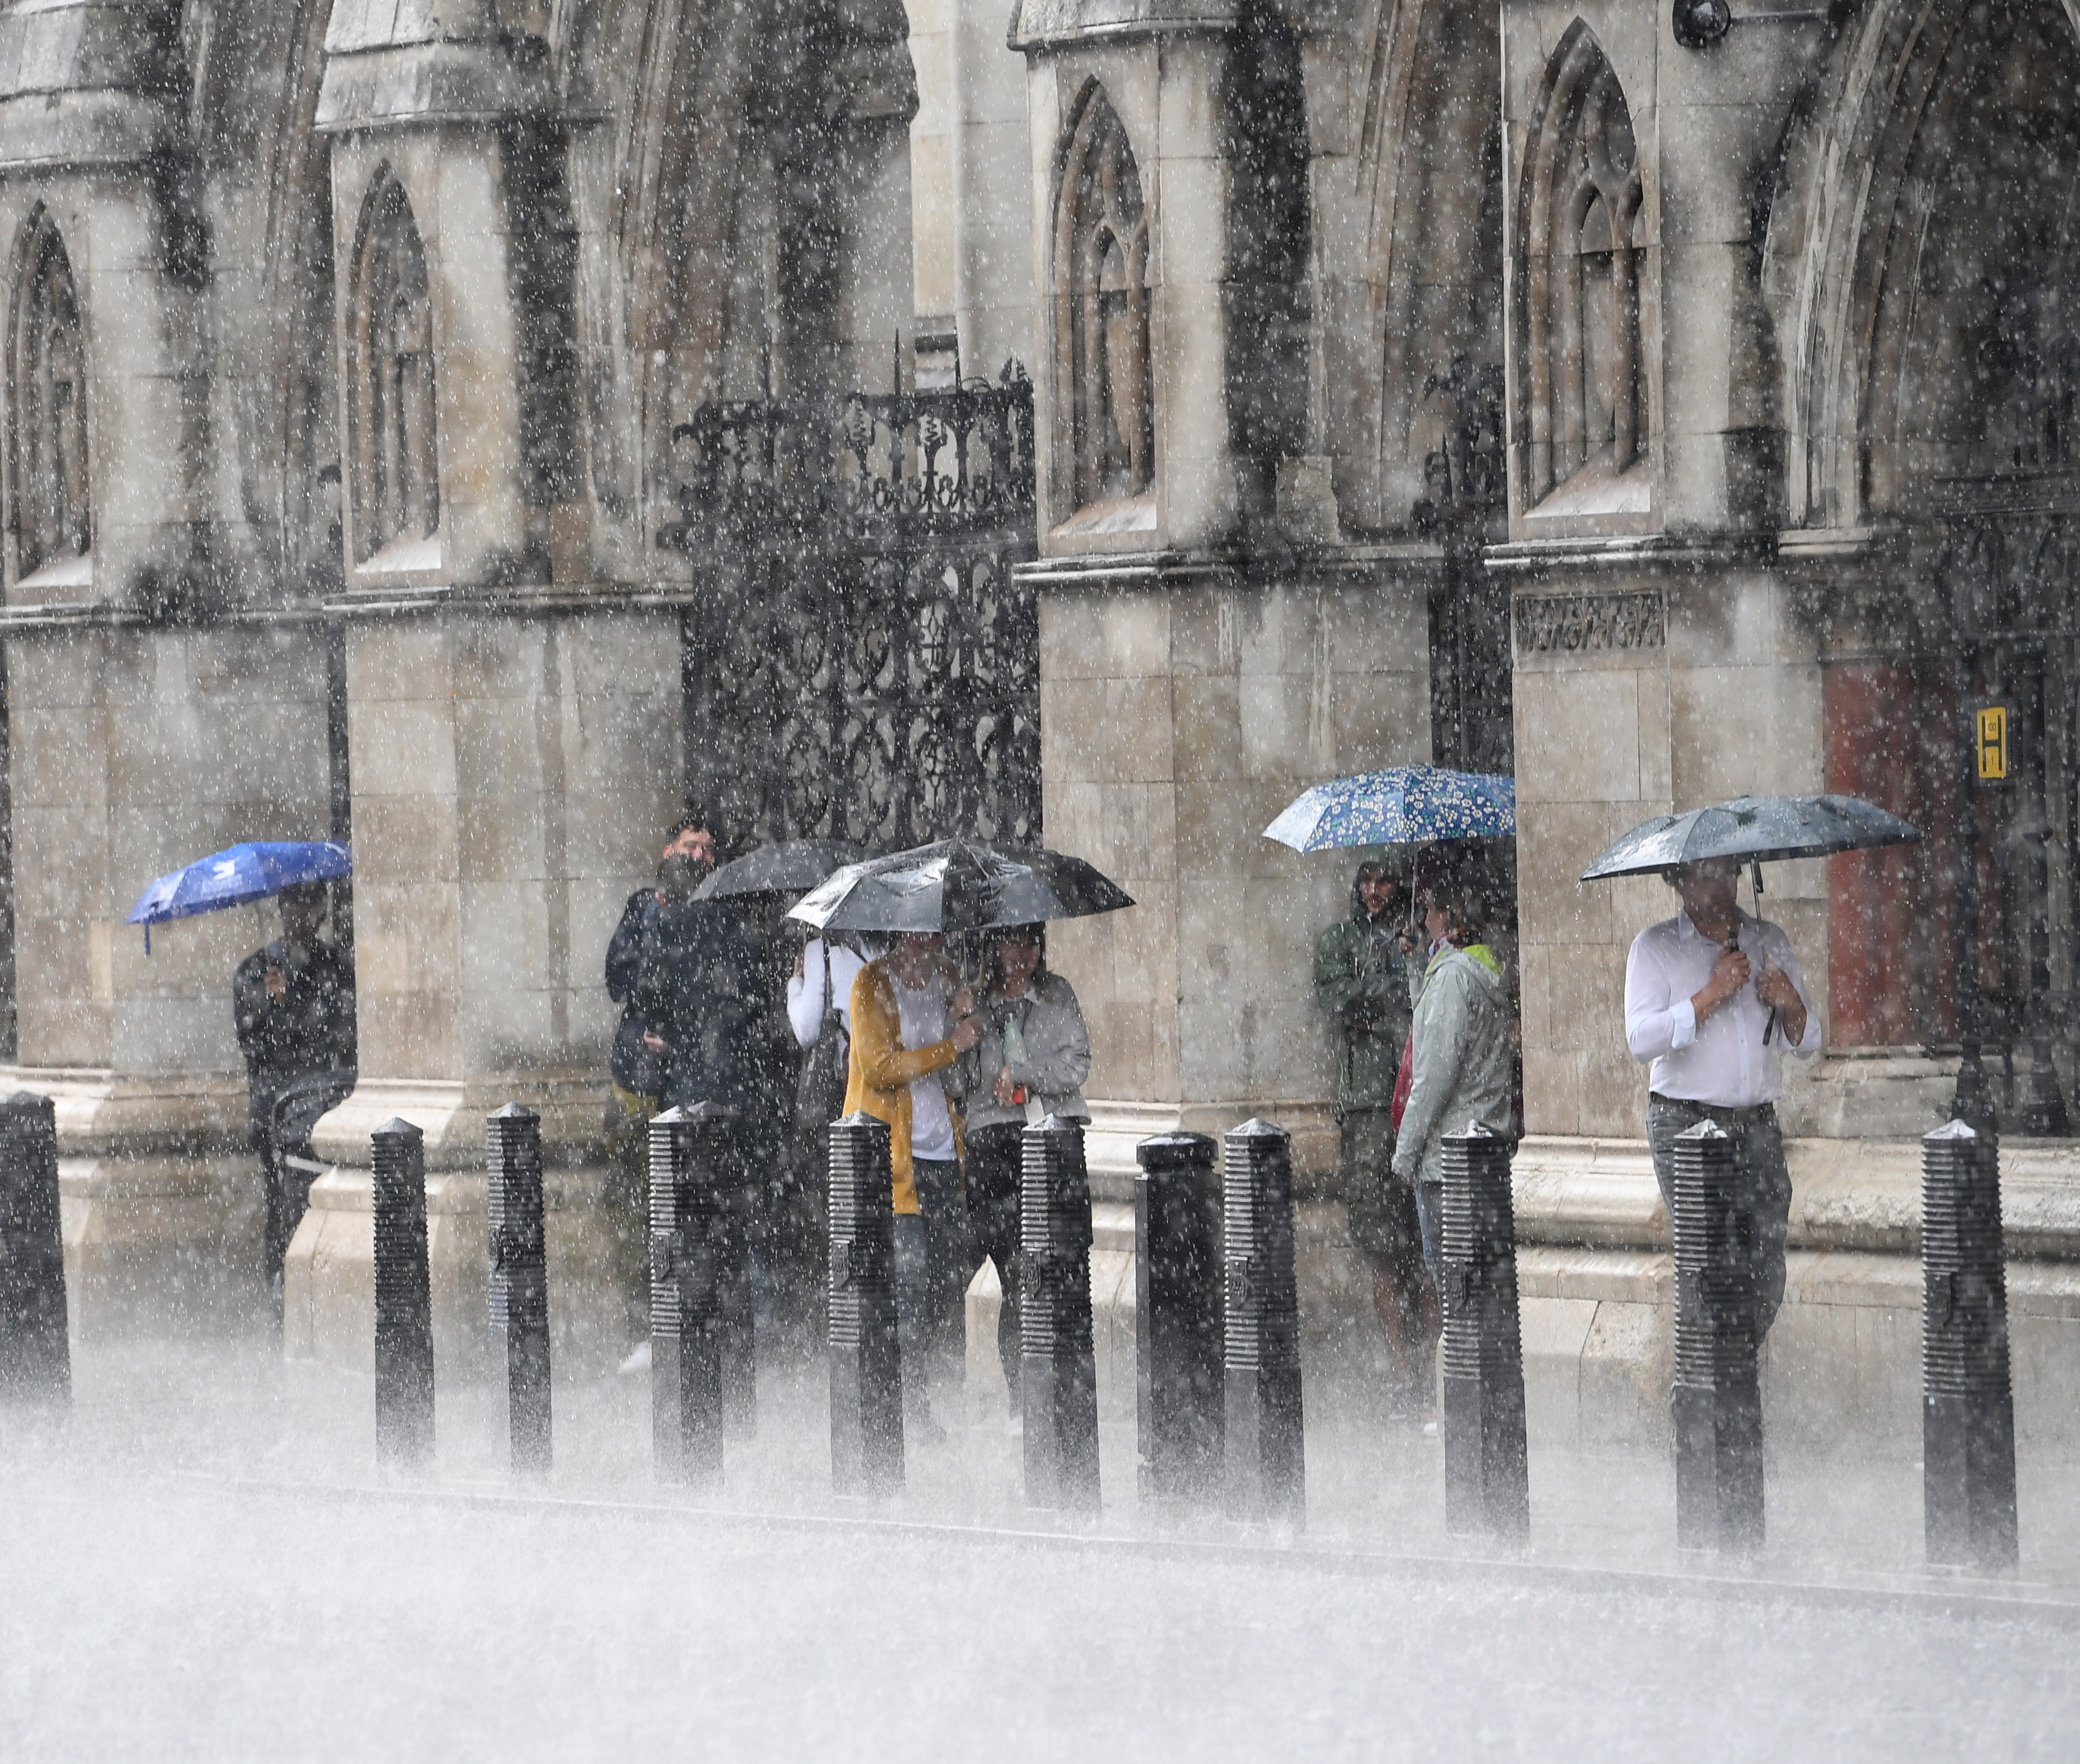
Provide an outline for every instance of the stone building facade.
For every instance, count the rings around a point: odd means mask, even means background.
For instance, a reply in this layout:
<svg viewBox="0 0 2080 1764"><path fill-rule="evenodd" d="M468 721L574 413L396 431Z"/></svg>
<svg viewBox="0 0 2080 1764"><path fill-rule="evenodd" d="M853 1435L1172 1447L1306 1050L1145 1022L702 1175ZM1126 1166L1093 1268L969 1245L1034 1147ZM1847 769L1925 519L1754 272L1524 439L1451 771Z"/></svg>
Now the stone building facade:
<svg viewBox="0 0 2080 1764"><path fill-rule="evenodd" d="M1742 791L1853 789L1929 828L1916 852L1774 871L1768 903L1805 955L1832 1045L1793 1102L1801 1133L1907 1140L1947 1099L1967 1029L1981 1029L2015 1124L2059 1128L2074 961L2073 275L2080 41L2061 0L1877 0L1801 10L1637 0L12 0L0 9L0 160L9 1000L22 1080L60 1095L73 1248L85 1287L233 1267L254 1228L226 977L257 934L243 914L167 927L148 958L121 917L149 877L241 836L350 836L362 1084L320 1135L338 1162L299 1241L303 1347L360 1338L368 1128L400 1111L426 1125L463 1329L482 1112L517 1095L544 1111L571 1278L592 1265L606 936L668 813L739 753L687 710L686 664L742 612L683 548L688 422L702 408L907 392L1017 364L1032 384L1034 533L1016 581L1034 606L1043 835L1120 877L1141 905L1058 937L1092 1018L1106 1161L1147 1126L1278 1115L1317 1169L1329 1160L1331 1057L1306 989L1308 944L1345 899L1345 867L1269 846L1260 830L1306 783L1403 760L1513 770L1521 800L1517 894L1532 1229L1645 1254L1657 1228L1634 1153L1645 1085L1621 1042L1623 951L1667 900L1658 883L1578 888L1586 859L1638 818ZM2021 733L2011 778L1983 791L1965 776L1963 718L1991 704Z"/></svg>

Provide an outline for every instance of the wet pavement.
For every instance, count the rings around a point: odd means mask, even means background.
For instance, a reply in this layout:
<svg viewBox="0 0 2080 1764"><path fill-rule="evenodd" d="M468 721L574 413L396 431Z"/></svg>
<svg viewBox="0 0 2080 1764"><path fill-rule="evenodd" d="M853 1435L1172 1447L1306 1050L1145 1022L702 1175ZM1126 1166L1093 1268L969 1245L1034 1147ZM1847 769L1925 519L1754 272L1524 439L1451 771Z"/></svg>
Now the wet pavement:
<svg viewBox="0 0 2080 1764"><path fill-rule="evenodd" d="M1322 1380L1310 1392L1308 1528L1297 1539L1143 1513L1134 1501L1131 1431L1103 1430L1105 1510L1095 1525L1074 1526L1023 1506L1017 1435L950 1388L937 1395L949 1437L911 1450L904 1497L871 1509L832 1499L820 1364L764 1374L757 1434L729 1441L725 1493L705 1501L656 1485L649 1471L648 1380L607 1376L558 1383L556 1470L544 1483L517 1482L504 1468L502 1417L488 1387L440 1392L436 1465L410 1479L377 1470L368 1378L281 1361L254 1332L227 1341L80 1346L71 1418L50 1430L10 1422L0 1451L0 1693L8 1758L624 1757L665 1745L674 1757L1058 1755L1073 1743L1158 1756L1243 1757L1280 1745L1308 1757L1655 1757L1704 1744L1713 1757L1880 1758L1942 1749L2065 1756L2080 1736L2080 1677L2068 1666L2080 1613L2070 1467L2023 1461L2021 1575L1989 1585L1919 1570L1919 1472L1903 1461L1772 1461L1768 1551L1744 1569L1678 1563L1670 1465L1663 1455L1533 1453L1533 1543L1525 1557L1498 1561L1445 1536L1438 1444Z"/></svg>

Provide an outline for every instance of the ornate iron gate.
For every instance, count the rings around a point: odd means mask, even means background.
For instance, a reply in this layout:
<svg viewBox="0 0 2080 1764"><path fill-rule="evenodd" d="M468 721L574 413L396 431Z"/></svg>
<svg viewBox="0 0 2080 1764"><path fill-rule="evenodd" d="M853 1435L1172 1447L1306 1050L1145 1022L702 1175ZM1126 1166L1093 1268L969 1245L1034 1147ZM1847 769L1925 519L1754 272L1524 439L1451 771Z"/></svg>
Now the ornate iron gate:
<svg viewBox="0 0 2080 1764"><path fill-rule="evenodd" d="M688 797L713 808L737 837L844 837L876 849L897 848L962 832L1010 845L1041 839L1037 607L1012 569L1037 553L1032 388L1014 363L1000 381L914 393L708 404L673 434L690 472L678 486L681 518L659 540L690 552L699 595L686 617L684 653Z"/></svg>

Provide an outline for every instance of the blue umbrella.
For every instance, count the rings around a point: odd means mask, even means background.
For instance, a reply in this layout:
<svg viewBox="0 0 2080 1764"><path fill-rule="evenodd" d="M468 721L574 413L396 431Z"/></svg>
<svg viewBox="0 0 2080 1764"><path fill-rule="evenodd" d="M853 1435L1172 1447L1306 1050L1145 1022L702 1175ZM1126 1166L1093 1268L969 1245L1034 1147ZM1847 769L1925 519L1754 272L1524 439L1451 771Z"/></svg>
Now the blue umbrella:
<svg viewBox="0 0 2080 1764"><path fill-rule="evenodd" d="M147 955L151 924L247 904L296 884L347 876L351 872L350 854L346 845L330 841L242 842L155 880L149 885L127 917L126 922L144 925Z"/></svg>
<svg viewBox="0 0 2080 1764"><path fill-rule="evenodd" d="M1506 775L1470 774L1427 766L1402 766L1346 777L1311 788L1290 804L1264 831L1264 836L1303 852L1336 848L1507 836L1516 831L1514 779Z"/></svg>

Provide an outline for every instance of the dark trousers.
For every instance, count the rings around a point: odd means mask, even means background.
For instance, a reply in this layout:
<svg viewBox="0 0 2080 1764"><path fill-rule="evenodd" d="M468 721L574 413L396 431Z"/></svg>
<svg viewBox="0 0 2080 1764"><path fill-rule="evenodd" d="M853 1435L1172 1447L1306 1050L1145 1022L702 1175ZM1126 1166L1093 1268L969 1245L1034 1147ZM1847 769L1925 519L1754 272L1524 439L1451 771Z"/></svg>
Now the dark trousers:
<svg viewBox="0 0 2080 1764"><path fill-rule="evenodd" d="M894 1223L899 1331L906 1405L921 1408L934 1373L941 1371L963 1337L960 1309L964 1290L962 1245L967 1236L960 1185L960 1166L954 1161L915 1159L912 1175L920 1204L919 1214L896 1214Z"/></svg>
<svg viewBox="0 0 2080 1764"><path fill-rule="evenodd" d="M1785 1286L1785 1245L1792 1191L1779 1124L1772 1105L1747 1109L1728 1109L1654 1094L1650 1096L1646 1123L1656 1180L1671 1218L1675 1137L1708 1119L1724 1129L1734 1142L1733 1202L1736 1258L1751 1300L1758 1345L1764 1338L1780 1306Z"/></svg>
<svg viewBox="0 0 2080 1764"><path fill-rule="evenodd" d="M975 1253L995 1264L1003 1295L997 1329L999 1356L1013 1408L1020 1399L1021 1350L1017 1308L1023 1127L1017 1123L982 1127L969 1134L967 1142L969 1215Z"/></svg>

